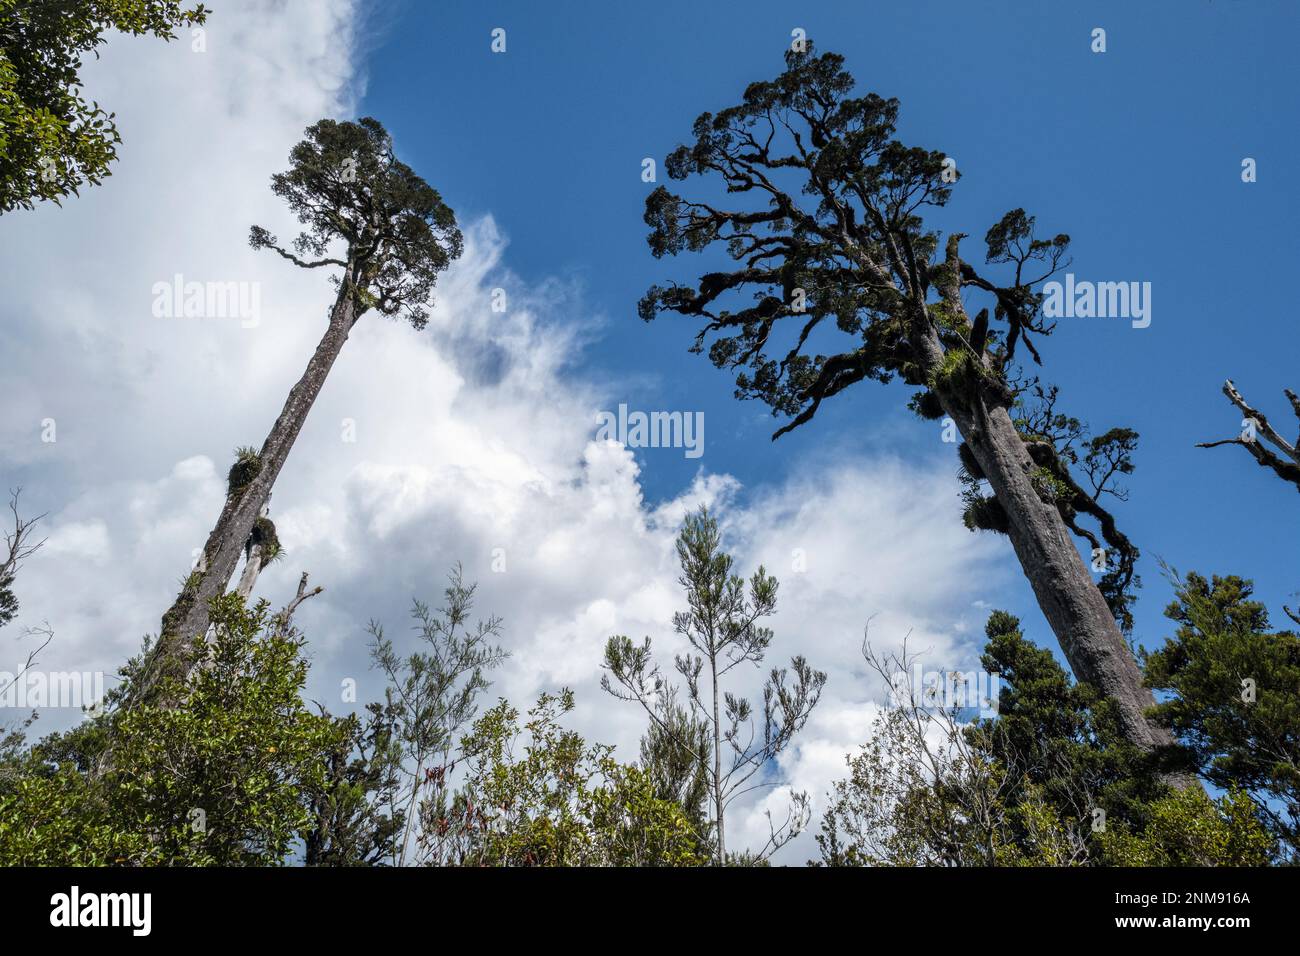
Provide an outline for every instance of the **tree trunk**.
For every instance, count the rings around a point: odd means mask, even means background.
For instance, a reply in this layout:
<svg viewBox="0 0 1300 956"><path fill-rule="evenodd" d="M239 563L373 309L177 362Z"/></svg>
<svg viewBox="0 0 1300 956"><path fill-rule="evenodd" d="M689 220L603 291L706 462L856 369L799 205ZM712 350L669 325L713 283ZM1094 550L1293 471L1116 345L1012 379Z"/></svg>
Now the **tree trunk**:
<svg viewBox="0 0 1300 956"><path fill-rule="evenodd" d="M719 702L718 676L715 651L710 656L711 682L713 713L713 752L714 770L713 774L715 811L717 828L718 866L726 866L725 831L725 809L721 770L721 738Z"/></svg>
<svg viewBox="0 0 1300 956"><path fill-rule="evenodd" d="M936 382L946 354L933 323L923 307L915 313L910 335L914 357L934 386L941 405L958 428L1008 518L1008 536L1041 609L1077 679L1089 683L1115 702L1125 738L1147 753L1174 742L1170 733L1147 718L1144 712L1155 704L1151 691L1144 686L1141 671L1111 611L1084 562L1056 505L1038 492L1033 481L1037 467L1009 415L1007 399L978 374L959 375L951 382ZM949 277L940 289L948 307L969 323L960 299L960 265L955 238L948 243ZM1189 777L1170 775L1167 782L1180 788L1195 783ZM987 372L991 367L987 354L970 357Z"/></svg>
<svg viewBox="0 0 1300 956"><path fill-rule="evenodd" d="M251 594L261 570L262 545L258 544L253 544L248 552L244 569L237 586L236 593L246 601Z"/></svg>
<svg viewBox="0 0 1300 956"><path fill-rule="evenodd" d="M1173 742L1170 735L1143 715L1155 703L1151 691L1143 685L1141 671L1104 598L1090 574L1056 506L1039 495L1032 477L1037 468L1004 406L989 404L982 396L971 410L940 397L946 411L953 418L1009 519L1008 536L1036 598L1076 677L1092 685L1115 701L1126 738L1147 752Z"/></svg>
<svg viewBox="0 0 1300 956"><path fill-rule="evenodd" d="M260 468L249 483L228 497L197 566L173 606L163 615L159 638L151 657L142 688L142 699L153 699L159 681L167 676L183 680L194 663L196 645L207 632L210 621L209 601L225 592L257 519L266 504L272 488L313 405L358 316L351 288L352 268L347 270L342 278L328 326L301 378L292 389L259 454Z"/></svg>

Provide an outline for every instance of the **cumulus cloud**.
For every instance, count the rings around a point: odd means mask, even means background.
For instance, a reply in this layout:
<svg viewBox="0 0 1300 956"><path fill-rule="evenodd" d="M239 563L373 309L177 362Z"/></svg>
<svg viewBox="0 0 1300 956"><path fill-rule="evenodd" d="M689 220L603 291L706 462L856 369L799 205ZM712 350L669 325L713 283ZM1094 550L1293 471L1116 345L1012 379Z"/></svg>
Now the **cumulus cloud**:
<svg viewBox="0 0 1300 956"><path fill-rule="evenodd" d="M439 284L433 320L424 332L369 316L343 351L276 487L271 506L288 557L262 574L257 593L283 604L304 569L327 590L299 611L313 661L311 694L338 709L340 681L355 677L364 700L383 691L366 658L365 622L381 619L400 649L405 615L414 596L437 606L448 568L459 560L479 587L479 610L504 617L510 658L491 691L524 706L540 690L577 690L576 727L632 759L645 717L599 690L601 649L609 635L650 636L668 669L683 640L671 631L671 614L684 606L672 542L684 514L702 504L715 508L742 573L762 563L782 581L771 667L798 653L830 674L823 703L779 768L779 778L819 799L863 736L881 697L859 656L865 622L883 647L903 638L947 663L971 665L982 599L999 586L998 544L962 530L950 464L936 470L892 459L825 459L788 483L746 488L715 462L667 501L646 502L640 471L674 450L647 450L641 462L616 442L595 440L596 411L621 400L580 367L582 344L600 330L577 289L559 282L525 285L509 272L507 237L491 217L465 224L467 252ZM32 559L20 583L25 622L48 621L57 633L43 660L51 668L113 670L157 624L220 509L231 450L261 440L320 335L332 290L321 276L246 249L249 223L291 234L294 226L265 185L305 126L324 115L347 115L356 87L354 9L347 1L244 5L231 0L209 26L206 53L141 41L113 41L94 73L95 94L117 109L126 144L114 177L65 206L0 222L0 251L13 275L1 310L11 344L0 357L4 469L47 520L48 546ZM151 288L179 273L188 279L258 283L261 294L260 322L154 317ZM763 839L762 809L784 795L762 793L733 817L732 845ZM813 853L807 836L782 857L798 863ZM740 691L756 692L763 672L738 673ZM495 287L508 290L505 314L489 307ZM57 441L41 441L46 420L55 422Z"/></svg>

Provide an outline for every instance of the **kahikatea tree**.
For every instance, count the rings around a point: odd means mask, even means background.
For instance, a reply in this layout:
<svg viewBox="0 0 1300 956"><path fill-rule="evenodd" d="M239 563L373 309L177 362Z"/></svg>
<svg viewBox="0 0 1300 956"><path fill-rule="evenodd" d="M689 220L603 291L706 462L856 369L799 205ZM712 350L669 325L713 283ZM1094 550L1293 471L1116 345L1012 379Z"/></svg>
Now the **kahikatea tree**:
<svg viewBox="0 0 1300 956"><path fill-rule="evenodd" d="M198 563L172 607L164 615L146 694L163 674L183 675L193 663L195 643L208 627L209 602L227 587L284 463L324 382L356 322L371 309L385 316L406 318L418 330L427 324L428 304L437 276L462 252L462 239L452 211L433 188L395 156L391 138L380 122L367 117L355 123L322 120L307 130L307 137L290 151L291 169L272 177L272 187L306 227L287 251L265 228L253 226L249 243L255 248L271 250L302 269L334 268L337 290L326 331L258 453L239 457L231 471L226 502Z"/></svg>
<svg viewBox="0 0 1300 956"><path fill-rule="evenodd" d="M86 183L97 185L108 175L121 139L112 114L84 98L80 74L83 58L106 42L108 31L173 39L177 28L204 24L208 12L202 4L189 5L176 0L82 0L78 3L22 0L0 0L0 213L31 207L40 200L59 201Z"/></svg>
<svg viewBox="0 0 1300 956"><path fill-rule="evenodd" d="M738 267L704 274L695 286L651 287L639 305L644 320L668 310L703 321L693 351L707 350L715 366L737 370L737 396L760 399L791 419L773 438L811 420L823 402L859 381L900 379L921 389L912 403L925 418L950 417L965 440L961 461L975 483L987 481L993 493L969 502L968 522L1007 534L1046 617L1076 674L1116 700L1128 738L1149 751L1169 742L1168 733L1143 715L1153 702L1115 616L1117 611L1090 576L1070 531L1084 515L1094 518L1109 546L1124 551L1098 498L1081 492L1052 439L1018 428L1011 413L1027 383L1017 380L1014 363L1018 346L1038 361L1034 336L1052 331L1041 315L1042 294L1034 289L1061 266L1069 237L1038 238L1033 218L1018 208L986 233L987 261L1007 273L996 281L961 258L957 232L944 243L920 219L920 210L945 204L951 192L943 153L906 146L894 137L899 102L874 95L851 96L854 81L837 54L814 55L811 49L786 53L787 69L774 80L750 84L740 104L696 119L693 144L672 151L665 166L673 179L710 175L726 192L690 200L658 186L647 199L648 242L655 257L721 246ZM970 319L962 299L966 291L985 295L992 307ZM834 343L838 331L844 350L825 354L815 350ZM1111 446L1136 436L1111 435Z"/></svg>

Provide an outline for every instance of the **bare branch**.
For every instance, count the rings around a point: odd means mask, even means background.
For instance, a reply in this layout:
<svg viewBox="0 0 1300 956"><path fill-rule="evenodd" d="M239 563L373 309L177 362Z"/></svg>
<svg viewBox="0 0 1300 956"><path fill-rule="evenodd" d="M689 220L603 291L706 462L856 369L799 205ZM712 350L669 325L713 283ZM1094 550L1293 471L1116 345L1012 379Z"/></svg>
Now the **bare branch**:
<svg viewBox="0 0 1300 956"><path fill-rule="evenodd" d="M1197 447L1210 448L1231 444L1241 445L1247 450L1261 467L1269 468L1280 477L1300 489L1300 453L1297 449L1297 444L1286 441L1272 426L1264 414L1247 403L1229 378L1222 390L1232 404L1238 408L1245 417L1242 435L1235 438L1209 442L1198 443ZM1296 417L1300 421L1300 399L1291 389L1283 389ZM1260 436L1275 447L1277 451L1270 449L1259 440Z"/></svg>
<svg viewBox="0 0 1300 956"><path fill-rule="evenodd" d="M290 631L292 616L300 605L308 599L317 595L323 591L322 586L317 586L307 591L308 572L303 572L298 585L296 595L276 616L274 620L276 634L281 637L287 636Z"/></svg>

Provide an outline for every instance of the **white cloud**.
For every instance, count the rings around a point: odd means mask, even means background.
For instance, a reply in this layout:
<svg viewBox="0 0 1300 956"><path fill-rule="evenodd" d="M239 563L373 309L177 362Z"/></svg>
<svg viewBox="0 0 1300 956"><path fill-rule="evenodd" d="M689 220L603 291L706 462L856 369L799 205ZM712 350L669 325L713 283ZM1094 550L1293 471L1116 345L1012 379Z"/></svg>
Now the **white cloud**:
<svg viewBox="0 0 1300 956"><path fill-rule="evenodd" d="M491 218L466 224L466 255L440 282L433 319L424 333L370 316L358 326L334 370L277 485L271 508L288 556L264 573L258 592L282 604L303 569L327 589L299 611L314 661L312 695L330 703L343 676L357 677L364 695L381 692L365 657L365 623L382 618L399 646L411 597L438 603L448 567L458 559L480 584L479 609L504 616L511 659L492 690L523 706L541 690L571 685L578 693L577 727L632 757L644 719L598 689L603 642L613 633L652 637L666 666L681 647L670 616L682 606L672 541L683 514L702 503L716 507L743 574L762 562L782 581L771 666L798 652L830 674L825 699L781 768L794 786L819 798L865 732L876 704L858 652L866 619L885 644L912 630L913 645L970 660L964 641L978 620L972 607L998 585L998 544L961 529L950 465L936 472L890 460L826 459L789 484L747 489L725 474L703 472L677 496L651 507L643 498L638 463L620 444L594 441L595 410L618 402L569 364L599 323L584 313L580 291L559 283L525 286L506 268L506 240ZM6 472L25 484L31 506L49 511L50 545L31 561L20 583L26 621L49 620L57 635L43 659L51 667L112 670L153 630L220 508L231 450L259 443L315 344L332 291L321 276L246 249L248 224L295 232L266 183L308 123L347 111L353 72L351 3L230 3L212 18L205 55L145 41L113 42L93 75L94 94L117 110L126 143L114 177L65 206L0 221L0 251L13 275L1 312L12 344L0 357L0 431ZM188 278L261 282L263 318L255 329L231 320L155 319L150 311L152 285L179 272ZM760 836L760 821L746 809L734 815L733 844ZM509 289L509 312L490 311L490 290ZM798 863L813 853L806 836L783 859ZM56 419L58 441L40 442L40 420ZM493 549L504 549L506 572L492 572ZM762 673L743 674L743 690L757 689ZM355 424L356 442L343 441L344 419ZM806 571L793 570L796 548L806 555Z"/></svg>
<svg viewBox="0 0 1300 956"><path fill-rule="evenodd" d="M104 564L111 556L111 548L106 524L101 520L97 519L83 522L69 522L57 525L42 545L48 553L66 558L80 558L96 564Z"/></svg>

